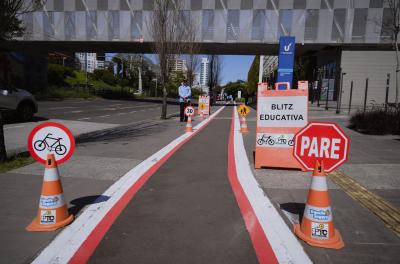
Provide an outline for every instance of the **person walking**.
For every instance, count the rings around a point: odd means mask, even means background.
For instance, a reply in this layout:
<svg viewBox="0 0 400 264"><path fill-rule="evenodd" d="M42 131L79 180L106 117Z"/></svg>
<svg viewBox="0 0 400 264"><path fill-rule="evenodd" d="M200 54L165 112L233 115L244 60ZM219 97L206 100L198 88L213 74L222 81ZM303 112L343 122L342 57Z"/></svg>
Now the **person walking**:
<svg viewBox="0 0 400 264"><path fill-rule="evenodd" d="M181 84L178 89L180 106L180 122L188 121L187 120L187 116L185 116L184 111L185 107L189 105L190 105L191 91L191 90L190 86L187 85L187 81L185 79Z"/></svg>

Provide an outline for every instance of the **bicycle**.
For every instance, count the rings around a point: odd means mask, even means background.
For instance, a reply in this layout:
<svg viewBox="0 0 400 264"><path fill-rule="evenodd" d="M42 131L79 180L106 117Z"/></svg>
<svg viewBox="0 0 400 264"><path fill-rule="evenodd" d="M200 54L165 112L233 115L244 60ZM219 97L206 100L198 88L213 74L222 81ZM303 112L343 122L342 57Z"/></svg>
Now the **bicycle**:
<svg viewBox="0 0 400 264"><path fill-rule="evenodd" d="M267 144L272 146L275 145L275 140L270 136L266 136L264 133L263 136L259 139L257 140L257 144L260 145Z"/></svg>
<svg viewBox="0 0 400 264"><path fill-rule="evenodd" d="M46 148L46 146L49 151L53 151L53 150L59 155L63 155L66 153L67 149L67 147L61 143L62 138L59 138L49 137L53 134L49 132L43 140L38 140L34 142L34 146L35 150L39 151L43 151ZM48 141L49 139L52 140L54 140L54 143L50 145Z"/></svg>

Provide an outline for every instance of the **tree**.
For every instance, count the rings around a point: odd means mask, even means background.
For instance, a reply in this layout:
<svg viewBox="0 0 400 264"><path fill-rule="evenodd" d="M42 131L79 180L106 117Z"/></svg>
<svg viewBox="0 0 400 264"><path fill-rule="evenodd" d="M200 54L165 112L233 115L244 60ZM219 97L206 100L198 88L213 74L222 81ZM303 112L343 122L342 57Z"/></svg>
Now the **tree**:
<svg viewBox="0 0 400 264"><path fill-rule="evenodd" d="M16 37L21 37L25 30L19 17L20 16L26 13L32 12L44 5L46 1L38 0L27 1L23 0L0 0L0 41L10 40Z"/></svg>
<svg viewBox="0 0 400 264"><path fill-rule="evenodd" d="M217 55L210 55L209 58L209 72L208 85L210 90L210 94L213 95L217 86L218 86L221 81L221 77L222 77L221 73L222 69L222 65L223 61L222 62L222 57Z"/></svg>
<svg viewBox="0 0 400 264"><path fill-rule="evenodd" d="M254 59L248 73L247 84L247 88L246 88L248 96L254 96L256 93L258 84L259 72L259 66L260 58L258 54Z"/></svg>
<svg viewBox="0 0 400 264"><path fill-rule="evenodd" d="M19 18L19 16L25 13L31 12L35 10L42 5L44 5L44 1L38 0L34 0L29 2L22 0L0 0L0 42L13 39L13 38L22 36L24 29L22 22ZM4 137L4 128L3 130L4 123L2 111L0 111L0 162L5 162L7 158ZM4 69L4 81L6 86L10 85L9 84L9 70L6 64L6 59L1 63L5 66Z"/></svg>
<svg viewBox="0 0 400 264"><path fill-rule="evenodd" d="M162 88L163 98L161 117L161 119L166 119L167 111L167 106L168 84L172 67L171 62L176 58L176 54L180 54L182 47L182 42L185 36L184 27L179 11L182 10L182 0L154 0L154 9L152 17L146 22L148 29L148 31L153 40L153 51L157 54L160 70L160 84Z"/></svg>
<svg viewBox="0 0 400 264"><path fill-rule="evenodd" d="M396 84L395 103L396 107L399 107L399 81L400 63L398 43L398 37L400 30L400 0L385 0L389 7L390 13L390 17L383 17L382 24L383 30L390 34L392 40L395 47L396 55Z"/></svg>
<svg viewBox="0 0 400 264"><path fill-rule="evenodd" d="M188 22L186 18L185 37L184 48L186 52L187 70L187 76L188 84L192 87L194 83L194 77L197 70L200 64L200 58L197 54L199 53L200 49L200 45L196 40L197 32L199 31L199 27L197 23L198 22L190 18Z"/></svg>

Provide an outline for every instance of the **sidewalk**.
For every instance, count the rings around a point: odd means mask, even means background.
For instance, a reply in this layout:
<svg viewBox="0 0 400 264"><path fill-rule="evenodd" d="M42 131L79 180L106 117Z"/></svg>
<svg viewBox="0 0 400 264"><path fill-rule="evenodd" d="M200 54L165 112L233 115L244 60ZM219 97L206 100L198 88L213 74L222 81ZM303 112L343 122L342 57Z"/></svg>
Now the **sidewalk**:
<svg viewBox="0 0 400 264"><path fill-rule="evenodd" d="M311 247L303 242L303 246L314 262L319 263L391 263L400 257L400 238L391 230L386 227L383 221L372 212L361 205L350 197L338 186L328 178L328 182L335 225L340 230L346 247L340 251L322 249ZM309 120L334 122L340 125L345 132L350 138L350 160L338 169L370 190L400 208L400 142L398 136L374 136L364 135L347 128L348 115L336 115L334 110L330 111L322 111L322 108L311 108L309 114ZM311 179L311 173L304 173L299 171L262 169L254 171L258 181L266 193L274 202L289 226L299 222L299 215L303 210ZM253 110L247 119L250 133L244 136L247 154L251 163L254 163L253 154L255 147L256 111Z"/></svg>

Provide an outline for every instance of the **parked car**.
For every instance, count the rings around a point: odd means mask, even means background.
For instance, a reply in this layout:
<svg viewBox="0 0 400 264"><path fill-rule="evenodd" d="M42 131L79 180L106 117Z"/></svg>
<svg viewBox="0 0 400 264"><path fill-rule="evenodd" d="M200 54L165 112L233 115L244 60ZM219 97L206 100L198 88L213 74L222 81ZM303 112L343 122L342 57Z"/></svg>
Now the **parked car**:
<svg viewBox="0 0 400 264"><path fill-rule="evenodd" d="M12 111L14 115L16 115L20 121L29 121L33 119L34 114L38 112L38 106L36 100L32 94L25 90L12 87L6 87L4 84L0 83L0 109L4 110L4 109Z"/></svg>

